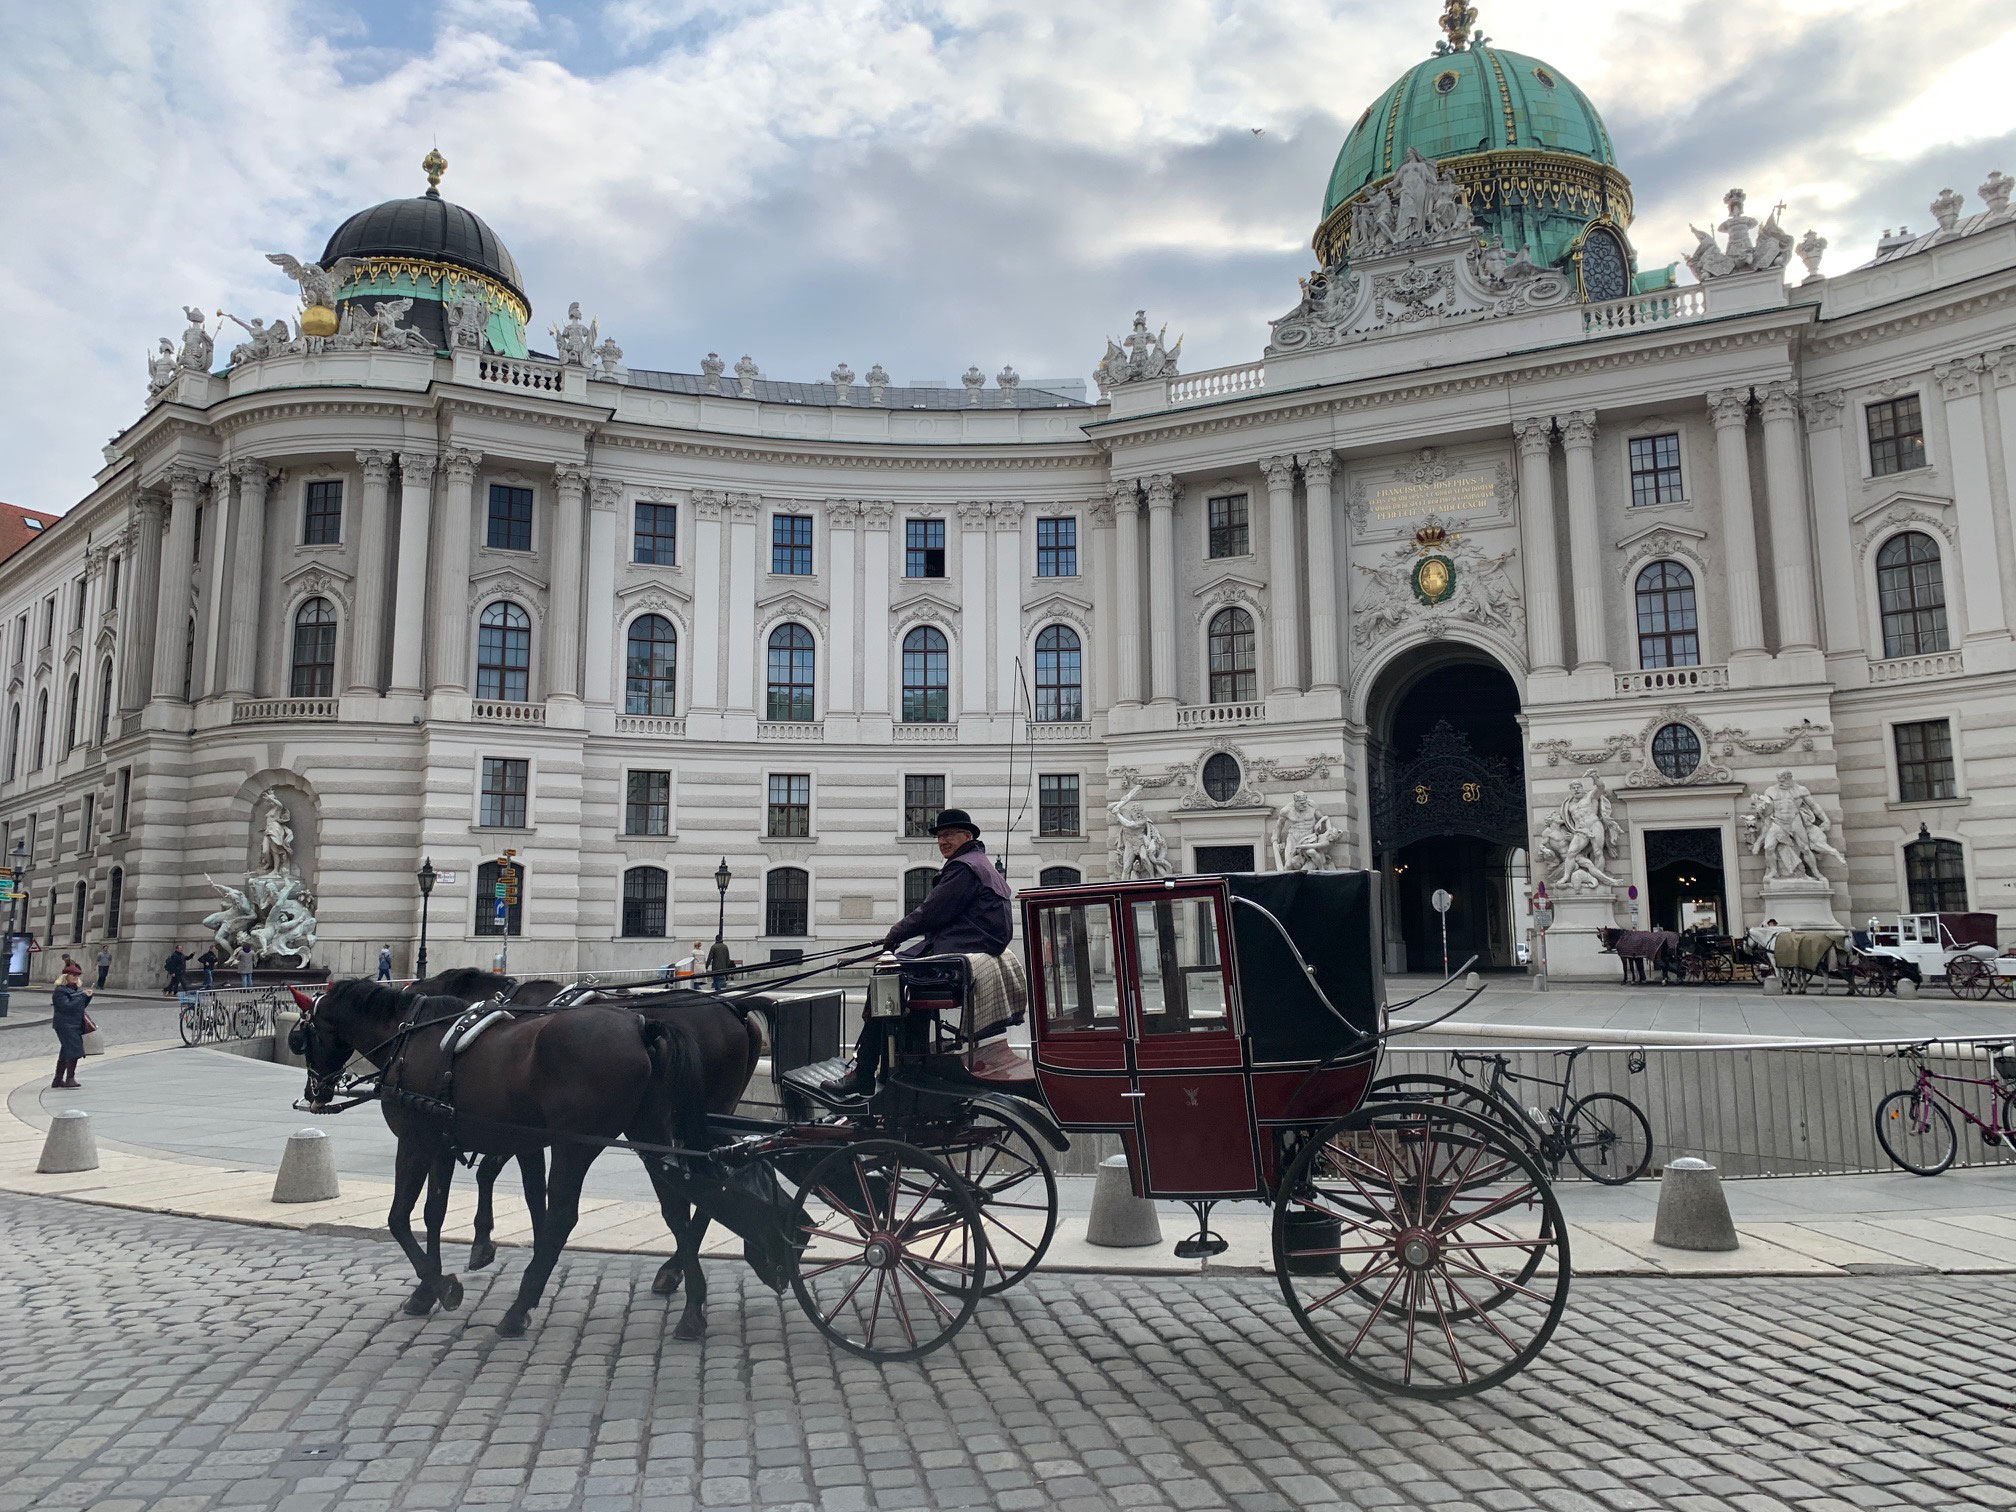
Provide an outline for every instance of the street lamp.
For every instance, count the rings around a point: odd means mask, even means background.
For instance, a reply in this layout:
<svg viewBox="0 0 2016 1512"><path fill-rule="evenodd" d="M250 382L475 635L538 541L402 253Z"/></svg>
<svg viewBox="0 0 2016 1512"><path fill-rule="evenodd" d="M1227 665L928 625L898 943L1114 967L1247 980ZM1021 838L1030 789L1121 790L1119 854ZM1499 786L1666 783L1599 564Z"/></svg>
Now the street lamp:
<svg viewBox="0 0 2016 1512"><path fill-rule="evenodd" d="M719 912L717 918L717 928L716 943L723 943L725 931L725 904L726 894L733 878L724 856L715 873L714 878L719 896Z"/></svg>
<svg viewBox="0 0 2016 1512"><path fill-rule="evenodd" d="M420 938L415 968L416 979L424 979L428 975L427 956L429 901L438 875L431 864L431 856L424 860L416 875L422 899L422 916Z"/></svg>

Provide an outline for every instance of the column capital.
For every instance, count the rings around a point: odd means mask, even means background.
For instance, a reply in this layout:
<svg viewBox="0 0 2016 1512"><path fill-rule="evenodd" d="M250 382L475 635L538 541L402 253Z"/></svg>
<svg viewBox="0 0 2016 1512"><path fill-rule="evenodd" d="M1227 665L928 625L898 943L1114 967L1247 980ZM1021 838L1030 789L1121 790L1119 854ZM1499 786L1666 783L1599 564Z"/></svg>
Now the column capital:
<svg viewBox="0 0 2016 1512"><path fill-rule="evenodd" d="M2016 385L2016 344L2002 346L1995 351L1984 355L1983 361L1995 384L1999 387Z"/></svg>
<svg viewBox="0 0 2016 1512"><path fill-rule="evenodd" d="M870 530L886 530L893 524L896 510L894 502L886 500L859 500L860 515L863 526Z"/></svg>
<svg viewBox="0 0 2016 1512"><path fill-rule="evenodd" d="M1530 416L1515 422L1514 431L1523 456L1546 456L1551 449L1553 434L1553 422L1551 417L1541 416Z"/></svg>
<svg viewBox="0 0 2016 1512"><path fill-rule="evenodd" d="M1295 460L1292 455L1283 454L1261 458L1258 464L1271 491L1280 491L1292 488Z"/></svg>
<svg viewBox="0 0 2016 1512"><path fill-rule="evenodd" d="M830 529L852 530L858 525L862 512L862 507L858 501L846 499L828 499L825 511Z"/></svg>
<svg viewBox="0 0 2016 1512"><path fill-rule="evenodd" d="M370 485L382 487L389 483L390 470L394 457L393 453L384 450L366 449L355 452L356 459L362 469L365 482Z"/></svg>
<svg viewBox="0 0 2016 1512"><path fill-rule="evenodd" d="M1713 423L1718 430L1743 427L1747 422L1750 393L1748 389L1730 388L1711 392L1706 399Z"/></svg>
<svg viewBox="0 0 2016 1512"><path fill-rule="evenodd" d="M404 485L414 487L424 487L431 483L439 463L438 457L434 453L415 451L400 451L397 457Z"/></svg>
<svg viewBox="0 0 2016 1512"><path fill-rule="evenodd" d="M991 527L997 532L1020 532L1026 505L1021 501L998 501L993 505Z"/></svg>
<svg viewBox="0 0 2016 1512"><path fill-rule="evenodd" d="M753 522L760 513L762 505L761 496L750 493L737 493L728 496L726 502L727 510L736 522Z"/></svg>
<svg viewBox="0 0 2016 1512"><path fill-rule="evenodd" d="M1979 392L1981 360L1977 358L1963 358L1936 365L1932 370L1932 377L1939 384L1943 398L1950 401L1970 396Z"/></svg>
<svg viewBox="0 0 2016 1512"><path fill-rule="evenodd" d="M1760 394L1760 407L1762 418L1768 422L1792 422L1798 415L1798 391L1795 384L1782 381L1767 384Z"/></svg>
<svg viewBox="0 0 2016 1512"><path fill-rule="evenodd" d="M1564 449L1594 448L1597 430L1597 416L1594 410L1576 410L1557 417Z"/></svg>
<svg viewBox="0 0 2016 1512"><path fill-rule="evenodd" d="M622 506L623 486L620 480L598 476L589 480L590 508L600 511L616 511Z"/></svg>
<svg viewBox="0 0 2016 1512"><path fill-rule="evenodd" d="M1181 496L1182 488L1172 473L1157 473L1149 476L1145 481L1148 503L1151 510L1164 510L1173 508Z"/></svg>
<svg viewBox="0 0 2016 1512"><path fill-rule="evenodd" d="M1326 450L1299 454L1296 460L1303 473L1306 483L1327 485L1332 479L1336 463L1334 451Z"/></svg>
<svg viewBox="0 0 2016 1512"><path fill-rule="evenodd" d="M556 465L554 472L556 490L563 495L571 494L578 500L588 487L588 476L584 468L574 463L563 463Z"/></svg>
<svg viewBox="0 0 2016 1512"><path fill-rule="evenodd" d="M955 508L963 530L985 530L994 507L985 501L961 501Z"/></svg>
<svg viewBox="0 0 2016 1512"><path fill-rule="evenodd" d="M720 520L727 511L727 501L725 495L717 491L707 490L697 490L692 493L691 498L697 517L702 520Z"/></svg>
<svg viewBox="0 0 2016 1512"><path fill-rule="evenodd" d="M1131 516L1138 511L1140 504L1140 484L1138 479L1113 480L1109 486L1107 496L1108 502L1113 509Z"/></svg>
<svg viewBox="0 0 2016 1512"><path fill-rule="evenodd" d="M187 465L178 464L167 468L160 477L169 485L174 497L190 496L210 482L212 474L208 471Z"/></svg>
<svg viewBox="0 0 2016 1512"><path fill-rule="evenodd" d="M1845 407L1845 397L1842 389L1805 393L1800 402L1808 432L1817 432L1838 427Z"/></svg>
<svg viewBox="0 0 2016 1512"><path fill-rule="evenodd" d="M476 471L483 459L482 453L466 448L457 447L442 459L442 467L450 481L460 484L472 483Z"/></svg>
<svg viewBox="0 0 2016 1512"><path fill-rule="evenodd" d="M168 498L157 490L140 490L135 499L135 511L142 521L158 527L168 508Z"/></svg>
<svg viewBox="0 0 2016 1512"><path fill-rule="evenodd" d="M229 472L242 485L257 485L263 488L280 475L263 459L246 457L233 460L228 467Z"/></svg>

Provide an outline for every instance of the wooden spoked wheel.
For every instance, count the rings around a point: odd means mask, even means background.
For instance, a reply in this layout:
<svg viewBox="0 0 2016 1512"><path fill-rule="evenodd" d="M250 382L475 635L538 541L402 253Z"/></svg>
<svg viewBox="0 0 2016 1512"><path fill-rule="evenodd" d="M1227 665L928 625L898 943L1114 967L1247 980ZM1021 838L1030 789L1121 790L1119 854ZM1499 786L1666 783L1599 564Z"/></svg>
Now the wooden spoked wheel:
<svg viewBox="0 0 2016 1512"><path fill-rule="evenodd" d="M1367 1090L1367 1100L1422 1102L1451 1107L1484 1118L1516 1139L1539 1159L1531 1131L1515 1114L1483 1088L1461 1079L1430 1073L1411 1073L1384 1077L1373 1082Z"/></svg>
<svg viewBox="0 0 2016 1512"><path fill-rule="evenodd" d="M986 1241L981 1294L989 1297L1020 1283L1036 1268L1054 1237L1058 1217L1056 1180L1048 1159L1033 1137L1018 1123L992 1113L976 1110L968 1127L942 1145L932 1142L931 1149L965 1182L976 1205ZM947 1249L941 1258L965 1260L955 1247L964 1240L962 1230L948 1230L944 1238Z"/></svg>
<svg viewBox="0 0 2016 1512"><path fill-rule="evenodd" d="M1728 983L1734 979L1734 962L1728 955L1721 953L1708 955L1703 961L1701 967L1701 980L1714 983Z"/></svg>
<svg viewBox="0 0 2016 1512"><path fill-rule="evenodd" d="M1375 1388L1426 1398L1457 1398L1502 1382L1536 1358L1560 1320L1571 1280L1565 1224L1548 1182L1531 1154L1492 1121L1454 1107L1423 1102L1373 1102L1329 1125L1305 1145L1282 1179L1274 1207L1275 1268L1289 1308L1317 1348L1345 1372Z"/></svg>
<svg viewBox="0 0 2016 1512"><path fill-rule="evenodd" d="M807 1171L791 1230L803 1245L792 1287L806 1315L833 1345L879 1362L916 1359L946 1343L969 1319L982 1293L987 1248L978 1210L963 1180L942 1159L895 1140L868 1140L837 1149Z"/></svg>
<svg viewBox="0 0 2016 1512"><path fill-rule="evenodd" d="M1954 956L1946 962L1946 978L1949 989L1955 997L1970 1000L1984 1000L1995 987L1994 972L1991 966L1971 956Z"/></svg>

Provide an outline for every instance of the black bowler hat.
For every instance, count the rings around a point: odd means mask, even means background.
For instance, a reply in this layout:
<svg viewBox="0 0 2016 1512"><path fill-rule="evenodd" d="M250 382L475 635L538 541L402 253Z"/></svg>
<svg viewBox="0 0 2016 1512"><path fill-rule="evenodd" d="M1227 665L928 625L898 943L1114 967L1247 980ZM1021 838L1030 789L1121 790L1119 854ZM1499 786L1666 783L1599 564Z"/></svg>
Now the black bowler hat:
<svg viewBox="0 0 2016 1512"><path fill-rule="evenodd" d="M934 836L946 830L962 830L970 832L977 838L981 832L980 827L964 809L949 808L940 812L931 827L931 832Z"/></svg>

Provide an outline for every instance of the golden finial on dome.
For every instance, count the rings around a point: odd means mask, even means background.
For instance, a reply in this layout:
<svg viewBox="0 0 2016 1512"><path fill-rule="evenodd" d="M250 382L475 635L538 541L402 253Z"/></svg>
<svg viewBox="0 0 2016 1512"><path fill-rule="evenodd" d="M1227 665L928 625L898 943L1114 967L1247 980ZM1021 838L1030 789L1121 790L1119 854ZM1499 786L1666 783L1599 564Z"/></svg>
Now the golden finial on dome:
<svg viewBox="0 0 2016 1512"><path fill-rule="evenodd" d="M427 175L430 195L438 195L438 183L448 167L447 161L436 147L432 148L420 164Z"/></svg>
<svg viewBox="0 0 2016 1512"><path fill-rule="evenodd" d="M1439 24L1445 33L1450 50L1463 50L1472 34L1477 18L1476 7L1465 4L1463 0L1445 0L1445 6Z"/></svg>

